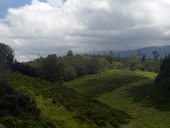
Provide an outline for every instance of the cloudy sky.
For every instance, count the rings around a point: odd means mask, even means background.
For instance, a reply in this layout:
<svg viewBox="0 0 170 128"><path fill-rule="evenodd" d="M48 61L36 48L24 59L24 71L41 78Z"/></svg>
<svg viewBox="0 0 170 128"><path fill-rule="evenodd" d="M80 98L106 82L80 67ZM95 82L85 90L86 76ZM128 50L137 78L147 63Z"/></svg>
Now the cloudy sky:
<svg viewBox="0 0 170 128"><path fill-rule="evenodd" d="M165 45L170 45L170 0L0 0L0 42L2 42L10 45L15 51L16 56L19 61L25 61L37 57L38 54L42 55L46 55L50 53L56 53L59 55L66 53L70 48L75 52L82 52L80 53L91 51L95 48L97 50L108 49L112 49L116 51L150 46Z"/></svg>

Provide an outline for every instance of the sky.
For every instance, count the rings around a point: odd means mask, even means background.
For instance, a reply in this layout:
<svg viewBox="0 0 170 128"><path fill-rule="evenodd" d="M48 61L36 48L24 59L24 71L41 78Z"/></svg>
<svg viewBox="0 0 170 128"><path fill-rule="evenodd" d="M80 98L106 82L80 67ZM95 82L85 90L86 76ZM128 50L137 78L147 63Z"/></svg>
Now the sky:
<svg viewBox="0 0 170 128"><path fill-rule="evenodd" d="M70 48L75 53L84 53L93 51L94 47L97 51L104 50L110 50L119 51L151 46L155 46L170 45L170 0L0 0L0 41L9 45L14 49L17 60L22 61L27 61L37 57L39 55L45 56L52 53L56 53L58 55L64 55Z"/></svg>

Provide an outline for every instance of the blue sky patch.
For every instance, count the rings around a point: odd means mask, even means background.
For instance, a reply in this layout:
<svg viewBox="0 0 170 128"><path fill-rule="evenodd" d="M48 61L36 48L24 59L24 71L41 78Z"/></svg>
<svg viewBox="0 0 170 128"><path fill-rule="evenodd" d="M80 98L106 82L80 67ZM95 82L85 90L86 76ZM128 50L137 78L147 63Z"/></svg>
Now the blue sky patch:
<svg viewBox="0 0 170 128"><path fill-rule="evenodd" d="M16 8L21 7L27 4L31 3L31 0L0 0L0 19L6 18L5 17L9 8Z"/></svg>

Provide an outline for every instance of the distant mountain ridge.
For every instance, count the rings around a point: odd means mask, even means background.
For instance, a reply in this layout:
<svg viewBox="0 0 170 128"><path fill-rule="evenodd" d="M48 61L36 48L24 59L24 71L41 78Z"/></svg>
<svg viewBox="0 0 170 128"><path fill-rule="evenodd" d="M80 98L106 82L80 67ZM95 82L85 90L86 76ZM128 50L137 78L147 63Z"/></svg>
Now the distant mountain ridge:
<svg viewBox="0 0 170 128"><path fill-rule="evenodd" d="M170 54L170 45L165 45L167 46L162 46L148 47L137 49L124 51L114 52L116 56L124 57L131 56L138 56L140 52L141 55L145 55L144 54L148 57L152 57L153 56L152 52L154 51L158 51L160 55L160 57L164 57L166 54Z"/></svg>

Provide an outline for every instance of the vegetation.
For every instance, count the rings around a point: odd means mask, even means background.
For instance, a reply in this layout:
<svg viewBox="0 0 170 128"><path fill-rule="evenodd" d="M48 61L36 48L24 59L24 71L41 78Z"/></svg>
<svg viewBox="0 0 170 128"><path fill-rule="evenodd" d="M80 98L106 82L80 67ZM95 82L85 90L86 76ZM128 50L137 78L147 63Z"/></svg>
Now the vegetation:
<svg viewBox="0 0 170 128"><path fill-rule="evenodd" d="M1 54L0 59L0 124L2 124L9 128L18 127L20 127L26 125L26 121L29 120L34 120L39 118L40 111L39 110L37 107L36 103L27 96L24 94L15 90L16 89L12 87L9 81L10 71L10 66L12 65L13 61L13 52L11 48L7 45L3 44L0 44L0 50Z"/></svg>
<svg viewBox="0 0 170 128"><path fill-rule="evenodd" d="M157 74L148 72L143 72L139 71L135 72L127 71L125 72L121 70L118 71L109 71L107 72L112 72L112 74L110 78L114 78L116 75L118 79L119 77L119 81L121 81L121 79L125 79L125 77L128 79L129 74L134 74L135 77L135 75L140 78L139 79L118 87L111 91L100 94L96 97L94 98L101 102L106 104L114 108L118 108L123 110L127 112L131 115L133 119L131 121L128 126L126 125L123 127L141 128L139 127L146 128L166 128L170 126L169 124L170 118L168 117L170 113L167 111L161 111L152 106L146 106L149 104L145 104L148 102L143 99L143 102L134 102L134 97L130 96L129 95L129 91L133 88L137 88L147 86L153 83L155 78L156 78ZM86 91L88 90L84 87L84 83L88 80L90 79L94 79L97 77L101 77L103 81L107 82L109 82L105 80L107 77L103 80L103 73L100 73L96 75L91 75L87 76L65 83L65 85L74 89L79 92L84 94L84 91L88 92ZM91 84L88 86L98 86L98 81L91 81ZM140 93L136 92L138 96L142 96L145 91L147 90L145 90ZM79 86L75 86L73 85L79 82ZM106 71L104 74L107 74ZM118 73L114 72L119 72L119 75Z"/></svg>
<svg viewBox="0 0 170 128"><path fill-rule="evenodd" d="M111 52L101 55L75 55L70 49L65 56L59 57L55 54L51 54L46 57L40 57L32 61L25 63L14 61L14 53L10 46L0 43L0 127L6 128L37 128L35 127L44 128L107 128L128 127L137 128L135 127L158 128L154 123L149 123L151 120L151 116L154 116L154 121L159 121L158 125L160 128L169 127L168 123L169 119L165 121L160 121L161 119L167 119L165 118L169 113L159 112L156 108L168 110L170 104L170 72L170 55L165 57L161 62L161 67L160 64L160 56L157 51L153 51L153 57L149 58L141 53L137 56L123 57L117 57ZM158 76L154 73L147 72L145 71L159 72ZM143 111L142 113L138 113L139 109ZM149 113L151 114L147 116L143 114ZM149 108L145 107L150 104ZM159 113L161 117L157 117ZM123 110L119 110L120 107Z"/></svg>
<svg viewBox="0 0 170 128"><path fill-rule="evenodd" d="M0 64L5 63L5 64L10 66L11 65L13 64L14 54L14 53L11 47L5 44L1 43L0 44Z"/></svg>
<svg viewBox="0 0 170 128"><path fill-rule="evenodd" d="M111 71L107 71L97 74L96 74L89 76L85 76L77 79L73 81L67 82L64 85L68 87L69 88L71 88L80 93L86 96L91 97L95 97L101 94L113 91L115 89L125 85L128 84L135 82L139 80L145 79L149 79L143 75L142 75L137 72L134 73L134 72L126 70L125 71L119 70L109 70Z"/></svg>
<svg viewBox="0 0 170 128"><path fill-rule="evenodd" d="M12 83L18 91L26 93L28 95L34 99L37 103L41 111L41 114L40 119L49 118L47 119L53 121L55 125L56 125L59 120L61 122L60 115L58 115L58 111L64 111L64 113L68 113L68 117L65 117L64 117L67 122L64 122L68 125L61 126L65 128L69 127L69 124L73 127L73 126L78 127L79 124L84 125L81 127L96 127L96 128L100 127L104 127L108 128L112 126L113 127L117 127L121 124L124 123L126 124L130 118L130 116L124 112L113 108L111 108L95 100L92 100L85 97L59 84L56 84L52 83L39 79L33 78L16 73L12 75L11 81ZM70 119L71 117L71 121L66 120L69 116ZM49 106L53 106L52 108Z"/></svg>
<svg viewBox="0 0 170 128"><path fill-rule="evenodd" d="M157 108L165 110L169 110L170 102L169 97L170 99L170 73L169 75L170 67L170 56L166 56L161 62L160 71L154 82L138 87L133 87L130 91L130 96L132 96L133 97L135 101L141 102L142 101L146 101L151 105Z"/></svg>
<svg viewBox="0 0 170 128"><path fill-rule="evenodd" d="M146 85L146 86L153 82L154 81L154 77L152 79L144 80L143 80L129 84L126 85L116 89L111 92L98 96L97 98L99 101L108 105L115 108L118 108L125 111L132 116L132 119L128 126L123 126L126 128L166 128L170 127L170 123L169 125L170 120L169 116L170 112L168 111L161 111L153 106L146 104L147 103L143 98L142 102L138 102L134 101L133 97L129 96L129 90L131 90L131 88L138 87L142 87ZM139 95L137 96L141 96L142 93L138 93ZM150 76L157 76L155 75L149 74L151 75Z"/></svg>
<svg viewBox="0 0 170 128"><path fill-rule="evenodd" d="M95 74L104 71L112 69L119 69L130 70L134 71L139 70L145 71L158 72L159 70L160 61L156 55L159 53L153 52L155 53L157 58L155 59L151 59L146 57L146 56L141 58L141 57L134 56L121 58L116 57L112 52L104 54L105 55L86 55L88 54L82 55L74 55L72 51L70 50L67 54L66 56L61 57L57 57L57 55L55 54L48 55L47 57L41 57L27 63L28 65L23 68L22 64L14 64L14 67L15 71L19 71L27 75L31 75L32 73L32 76L42 78L51 81L67 81L72 80L79 77L90 74ZM19 67L22 66L22 68Z"/></svg>

